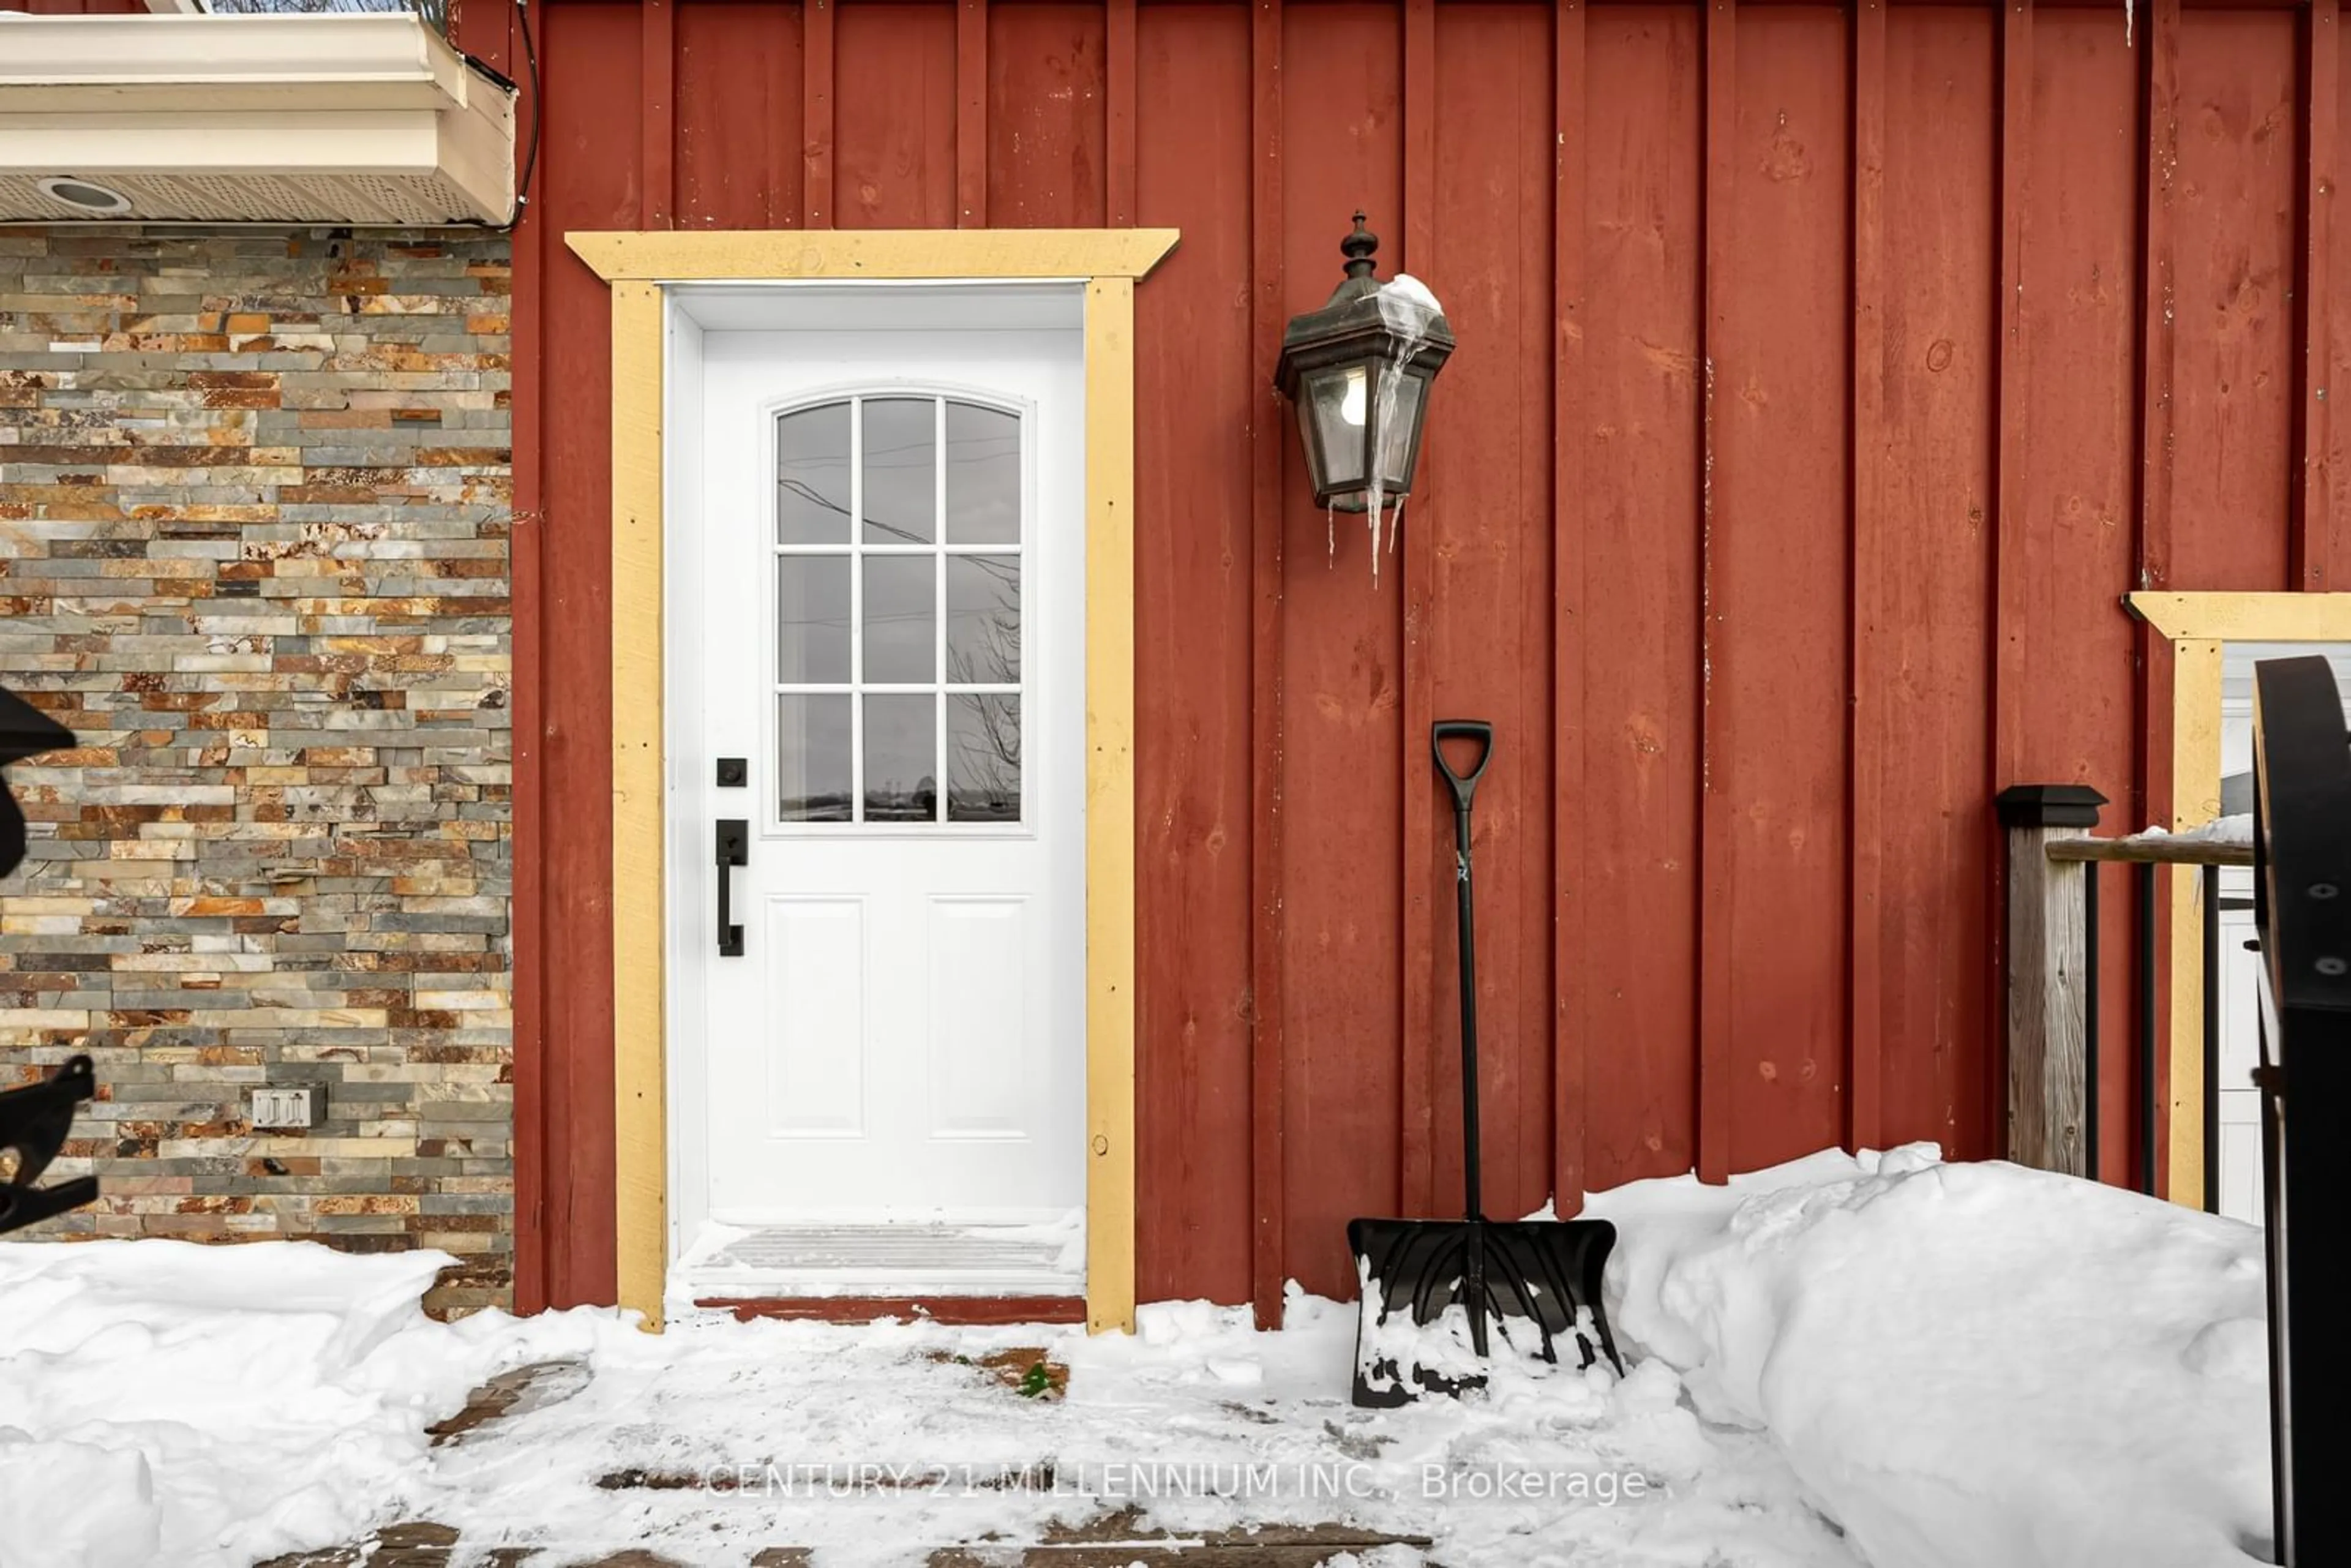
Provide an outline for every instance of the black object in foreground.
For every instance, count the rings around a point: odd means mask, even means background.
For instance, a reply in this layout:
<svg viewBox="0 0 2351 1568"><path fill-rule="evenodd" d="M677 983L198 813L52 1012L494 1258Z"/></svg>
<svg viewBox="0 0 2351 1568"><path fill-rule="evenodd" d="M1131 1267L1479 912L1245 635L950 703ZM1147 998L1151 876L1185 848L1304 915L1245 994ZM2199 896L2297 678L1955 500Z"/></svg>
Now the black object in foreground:
<svg viewBox="0 0 2351 1568"><path fill-rule="evenodd" d="M2351 1344L2340 1323L2346 1272L2338 1212L2351 1176L2351 1143L2343 1133L2351 1113L2351 742L2330 662L2315 655L2256 663L2255 918L2262 958L2262 1054L2254 1080L2261 1092L2266 1225L2275 1562L2290 1568L2332 1568L2351 1559L2351 1491L2341 1483L2337 1434L2342 1391L2351 1385Z"/></svg>
<svg viewBox="0 0 2351 1568"><path fill-rule="evenodd" d="M77 1105L94 1097L96 1090L92 1061L88 1055L74 1055L46 1081L0 1092L0 1235L13 1231L95 1201L99 1192L95 1177L79 1177L43 1188L34 1185L68 1137Z"/></svg>
<svg viewBox="0 0 2351 1568"><path fill-rule="evenodd" d="M1602 1354L1622 1371L1602 1301L1602 1279L1616 1230L1605 1220L1492 1222L1483 1218L1480 1187L1470 813L1476 784L1492 757L1492 726L1482 721L1453 720L1435 724L1431 741L1437 767L1450 787L1454 804L1461 1017L1466 1218L1459 1221L1357 1218L1347 1228L1363 1285L1353 1397L1356 1406L1394 1407L1428 1392L1453 1395L1484 1385L1484 1375L1423 1364L1405 1364L1385 1345L1412 1336L1380 1332L1393 1320L1406 1317L1416 1326L1430 1325L1458 1303L1464 1310L1474 1355L1489 1354L1489 1322L1509 1340L1532 1327L1545 1361L1557 1362L1556 1342L1573 1333L1587 1367ZM1444 754L1447 740L1473 740L1479 747L1475 766L1456 771Z"/></svg>
<svg viewBox="0 0 2351 1568"><path fill-rule="evenodd" d="M13 694L0 688L0 770L11 763L45 752L70 747L76 743L73 734L62 725ZM0 774L0 877L12 873L22 861L26 847L25 819L7 786L4 774Z"/></svg>

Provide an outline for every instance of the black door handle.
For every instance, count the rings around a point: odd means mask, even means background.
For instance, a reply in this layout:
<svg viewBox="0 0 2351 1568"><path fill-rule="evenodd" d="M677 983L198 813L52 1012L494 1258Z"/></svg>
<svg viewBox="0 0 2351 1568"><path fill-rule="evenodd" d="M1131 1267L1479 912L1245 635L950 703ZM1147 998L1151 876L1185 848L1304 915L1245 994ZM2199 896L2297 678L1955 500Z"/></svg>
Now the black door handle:
<svg viewBox="0 0 2351 1568"><path fill-rule="evenodd" d="M716 894L719 956L738 956L744 954L743 926L731 921L731 868L747 864L747 819L720 819L716 825Z"/></svg>

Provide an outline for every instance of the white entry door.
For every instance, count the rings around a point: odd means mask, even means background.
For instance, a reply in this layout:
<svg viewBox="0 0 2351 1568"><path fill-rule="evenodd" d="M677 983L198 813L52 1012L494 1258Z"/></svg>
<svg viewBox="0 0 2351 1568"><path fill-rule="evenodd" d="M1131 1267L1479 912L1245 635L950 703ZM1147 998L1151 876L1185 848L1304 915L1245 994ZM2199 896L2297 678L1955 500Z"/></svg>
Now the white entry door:
<svg viewBox="0 0 2351 1568"><path fill-rule="evenodd" d="M699 937L705 1196L679 1264L693 1290L730 1294L1081 1293L1083 1250L1082 366L1074 308L1068 328L943 327L935 309L902 329L708 331L703 338L700 614L672 633L698 643L700 785L674 794L703 815L710 908L681 913Z"/></svg>

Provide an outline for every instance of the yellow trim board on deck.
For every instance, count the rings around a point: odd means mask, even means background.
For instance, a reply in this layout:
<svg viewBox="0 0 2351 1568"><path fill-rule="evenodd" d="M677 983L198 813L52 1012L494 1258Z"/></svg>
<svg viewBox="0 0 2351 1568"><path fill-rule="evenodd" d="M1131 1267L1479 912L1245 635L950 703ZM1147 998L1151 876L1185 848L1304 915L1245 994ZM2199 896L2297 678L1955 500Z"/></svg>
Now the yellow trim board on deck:
<svg viewBox="0 0 2351 1568"><path fill-rule="evenodd" d="M2172 653L2171 742L2172 809L2168 827L2176 832L2202 825L2219 815L2221 776L2221 706L2224 643L2228 642L2351 642L2351 593L2243 592L2136 592L2126 596L2128 610L2170 643ZM2168 1176L2165 1196L2189 1207L2202 1207L2205 1183L2202 1134L2207 1085L2202 1081L2203 973L2197 880L2175 872L2168 875L2170 912L2168 1023L2169 1033Z"/></svg>
<svg viewBox="0 0 2351 1568"><path fill-rule="evenodd" d="M717 282L877 279L908 281L1068 279L1085 285L1086 793L1088 1324L1093 1331L1133 1327L1135 1292L1134 602L1134 286L1176 246L1177 230L580 232L564 236L574 253L613 285L611 630L616 1250L618 1302L660 1328L668 1260L668 1131L666 1096L663 549L664 520L665 286Z"/></svg>

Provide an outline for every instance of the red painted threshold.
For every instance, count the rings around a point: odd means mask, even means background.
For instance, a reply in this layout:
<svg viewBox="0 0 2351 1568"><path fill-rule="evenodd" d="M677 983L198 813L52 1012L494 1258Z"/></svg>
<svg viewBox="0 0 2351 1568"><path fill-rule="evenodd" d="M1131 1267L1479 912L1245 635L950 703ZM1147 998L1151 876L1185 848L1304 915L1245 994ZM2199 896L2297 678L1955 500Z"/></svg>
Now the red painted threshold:
<svg viewBox="0 0 2351 1568"><path fill-rule="evenodd" d="M695 1304L699 1308L729 1310L739 1321L769 1318L853 1323L886 1317L904 1319L923 1318L946 1324L979 1326L1026 1323L1082 1323L1087 1320L1084 1298L1051 1296L1019 1297L945 1296L887 1298L836 1297L801 1298L697 1298Z"/></svg>

